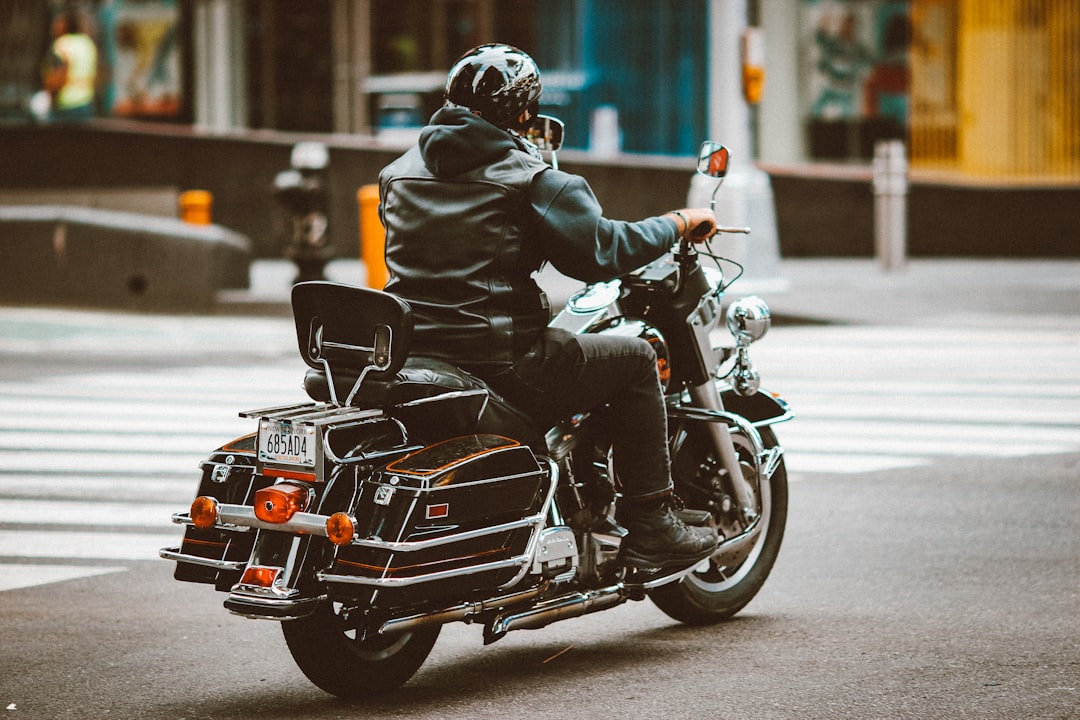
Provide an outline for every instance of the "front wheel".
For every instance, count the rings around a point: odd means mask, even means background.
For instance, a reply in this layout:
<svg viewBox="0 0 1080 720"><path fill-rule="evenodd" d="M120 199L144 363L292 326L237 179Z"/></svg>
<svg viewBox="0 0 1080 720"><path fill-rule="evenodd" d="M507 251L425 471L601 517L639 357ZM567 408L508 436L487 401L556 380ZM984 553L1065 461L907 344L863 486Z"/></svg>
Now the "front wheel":
<svg viewBox="0 0 1080 720"><path fill-rule="evenodd" d="M322 690L344 699L354 700L395 690L413 676L430 653L441 629L438 625L386 636L375 634L365 637L355 630L349 630L344 623L339 604L324 602L311 615L281 623L284 637L295 662L310 681Z"/></svg>
<svg viewBox="0 0 1080 720"><path fill-rule="evenodd" d="M748 549L738 553L738 560L732 562L723 550L681 581L654 589L649 595L657 607L670 617L686 624L703 625L719 622L736 614L757 594L772 569L779 551L785 529L788 499L786 470L782 457L768 482L757 488L760 531ZM689 507L712 510L722 533L731 525L718 509L716 473L719 464L706 433L691 430L686 435L677 454L673 456L673 473L677 491ZM738 433L733 439L744 466L752 466L750 443ZM770 427L759 429L766 450L779 444Z"/></svg>

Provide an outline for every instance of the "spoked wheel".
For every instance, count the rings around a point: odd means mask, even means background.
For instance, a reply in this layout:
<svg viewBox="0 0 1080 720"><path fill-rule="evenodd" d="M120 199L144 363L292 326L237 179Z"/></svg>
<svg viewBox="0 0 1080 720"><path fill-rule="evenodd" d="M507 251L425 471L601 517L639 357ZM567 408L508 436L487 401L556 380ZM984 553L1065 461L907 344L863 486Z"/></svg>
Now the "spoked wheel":
<svg viewBox="0 0 1080 720"><path fill-rule="evenodd" d="M307 617L282 622L283 634L294 660L308 679L322 690L345 699L358 699L395 690L413 676L430 653L441 629L439 625L391 635L370 634L366 637L360 636L356 630L349 630L343 621L339 604L326 602Z"/></svg>
<svg viewBox="0 0 1080 720"><path fill-rule="evenodd" d="M650 593L650 598L668 616L683 623L701 625L722 621L736 614L757 594L774 565L783 537L786 520L788 495L786 469L781 458L768 482L757 488L757 511L760 516L756 534L742 548L725 552L724 546L702 566L679 582L657 588ZM727 539L742 531L743 525L730 501L717 486L719 463L705 432L690 431L673 457L673 474L677 491L688 507L712 510L719 531ZM750 443L739 433L732 437L745 468L752 467ZM760 428L761 439L767 449L777 446L777 440L771 428Z"/></svg>

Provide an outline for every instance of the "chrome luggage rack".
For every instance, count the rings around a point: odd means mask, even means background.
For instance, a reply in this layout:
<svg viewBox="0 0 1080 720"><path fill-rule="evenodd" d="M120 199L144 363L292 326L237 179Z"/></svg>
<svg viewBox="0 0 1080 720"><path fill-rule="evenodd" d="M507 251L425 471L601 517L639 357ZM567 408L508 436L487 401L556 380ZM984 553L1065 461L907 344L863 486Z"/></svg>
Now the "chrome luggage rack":
<svg viewBox="0 0 1080 720"><path fill-rule="evenodd" d="M406 434L402 425L380 409L365 409L349 406L339 406L322 402L306 402L244 411L239 413L239 417L254 419L264 422L282 422L313 427L316 438L316 457L313 472L317 481L323 481L326 468L324 460L328 459L335 464L347 464L360 461L365 458L341 458L333 450L329 441L330 433L380 420L389 420L401 427L403 440ZM275 462L265 462L260 455L257 462L257 472L261 473L267 468L287 469L289 465ZM400 452L405 448L396 448L394 452Z"/></svg>

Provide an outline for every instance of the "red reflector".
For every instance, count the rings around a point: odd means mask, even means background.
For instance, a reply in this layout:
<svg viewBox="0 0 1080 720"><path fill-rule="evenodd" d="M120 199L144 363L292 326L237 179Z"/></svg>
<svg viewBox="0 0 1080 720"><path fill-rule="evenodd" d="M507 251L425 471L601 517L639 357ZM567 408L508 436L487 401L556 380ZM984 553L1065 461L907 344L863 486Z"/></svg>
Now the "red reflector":
<svg viewBox="0 0 1080 720"><path fill-rule="evenodd" d="M257 518L265 522L278 524L288 522L296 512L305 510L309 497L309 492L306 488L284 483L257 490L254 499L254 511Z"/></svg>
<svg viewBox="0 0 1080 720"><path fill-rule="evenodd" d="M426 519L437 519L446 518L449 513L449 508L448 504L444 503L443 504L429 505L426 509Z"/></svg>
<svg viewBox="0 0 1080 720"><path fill-rule="evenodd" d="M306 472L267 467L263 469L262 474L267 477L273 477L283 479L295 480L311 482L316 482L317 478L315 472Z"/></svg>
<svg viewBox="0 0 1080 720"><path fill-rule="evenodd" d="M261 566L249 566L244 572L241 580L241 584L249 585L268 588L272 587L274 582L282 572L282 568Z"/></svg>

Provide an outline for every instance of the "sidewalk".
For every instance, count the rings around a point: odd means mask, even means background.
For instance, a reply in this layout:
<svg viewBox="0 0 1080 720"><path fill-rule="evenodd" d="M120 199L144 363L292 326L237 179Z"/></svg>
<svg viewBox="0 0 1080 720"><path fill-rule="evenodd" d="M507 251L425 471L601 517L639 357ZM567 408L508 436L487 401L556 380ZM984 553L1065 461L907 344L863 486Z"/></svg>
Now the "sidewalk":
<svg viewBox="0 0 1080 720"><path fill-rule="evenodd" d="M999 323L1007 319L1047 327L1067 326L1080 328L1080 260L982 259L914 259L898 270L885 272L875 260L867 258L800 258L781 260L781 271L788 282L787 292L762 294L772 310L775 323L839 323L889 325L936 324L955 322L980 324ZM250 289L221 292L216 314L243 315L290 315L289 293L296 271L287 260L259 260L252 264ZM362 285L367 281L364 266L359 260L334 260L326 267L329 280ZM581 284L547 270L539 278L555 307L561 306ZM739 281L726 293L729 299L741 297Z"/></svg>

